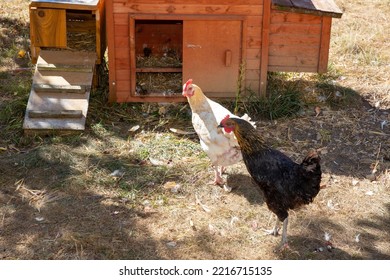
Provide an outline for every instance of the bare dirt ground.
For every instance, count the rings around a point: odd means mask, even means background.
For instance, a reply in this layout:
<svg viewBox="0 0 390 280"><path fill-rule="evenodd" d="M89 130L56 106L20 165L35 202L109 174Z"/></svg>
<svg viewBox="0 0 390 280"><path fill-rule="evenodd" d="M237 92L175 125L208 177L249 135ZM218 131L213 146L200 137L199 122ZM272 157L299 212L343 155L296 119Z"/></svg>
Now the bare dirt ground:
<svg viewBox="0 0 390 280"><path fill-rule="evenodd" d="M196 135L183 135L171 132L169 127L192 131L187 104L165 105L107 105L97 92L91 98L87 128L83 134L68 136L31 137L23 135L21 125L31 81L31 72L16 69L30 67L28 57L18 58L18 51L28 46L28 15L12 12L15 8L27 12L28 1L19 0L0 3L0 8L8 11L0 21L0 38L10 53L2 53L0 73L0 109L11 117L0 123L0 259L390 259L390 141L389 52L382 34L388 25L389 9L384 1L364 1L352 4L346 1L336 1L345 11L342 19L334 21L331 50L331 74L338 72L325 90L319 87L319 78L302 74L303 91L308 92L318 103L306 106L297 117L274 120L256 119L257 125L267 142L299 161L310 148L321 149L324 187L311 205L290 213L289 234L290 250L276 251L280 238L264 235L263 230L271 228L274 223L260 193L253 184L243 164L228 168L225 178L233 190L229 193L218 187L207 184L212 178L213 173L208 159L201 150ZM367 5L380 15L376 23L367 20L361 10L368 11ZM357 35L364 31L360 26L365 24L370 31L371 44ZM319 98L324 95L332 99L332 105ZM350 49L349 42L353 37L356 49ZM5 40L16 36L17 40ZM172 106L167 111L164 106Z"/></svg>

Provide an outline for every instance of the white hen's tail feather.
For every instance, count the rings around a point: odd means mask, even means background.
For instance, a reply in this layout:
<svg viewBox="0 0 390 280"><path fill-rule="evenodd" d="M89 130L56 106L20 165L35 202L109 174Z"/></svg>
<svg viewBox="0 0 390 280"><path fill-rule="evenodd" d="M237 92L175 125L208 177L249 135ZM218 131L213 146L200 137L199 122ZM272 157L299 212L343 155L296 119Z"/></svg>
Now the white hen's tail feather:
<svg viewBox="0 0 390 280"><path fill-rule="evenodd" d="M255 122L251 121L251 117L249 117L246 113L240 118L244 120L245 120L251 124L252 126L256 128Z"/></svg>

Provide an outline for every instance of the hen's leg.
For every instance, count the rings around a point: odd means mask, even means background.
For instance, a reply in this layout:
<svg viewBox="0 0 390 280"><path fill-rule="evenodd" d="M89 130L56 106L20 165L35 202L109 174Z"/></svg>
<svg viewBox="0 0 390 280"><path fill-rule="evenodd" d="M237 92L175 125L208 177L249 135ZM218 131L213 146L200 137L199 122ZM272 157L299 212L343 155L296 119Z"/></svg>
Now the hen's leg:
<svg viewBox="0 0 390 280"><path fill-rule="evenodd" d="M215 174L215 178L213 182L209 184L219 185L217 186L223 186L224 191L229 192L233 191L231 190L233 189L226 184L225 183L222 177L223 170L226 168L222 166L219 169L218 166L214 166Z"/></svg>
<svg viewBox="0 0 390 280"><path fill-rule="evenodd" d="M221 175L221 173L218 167L219 166L214 166L215 175L214 184L217 185L223 185L224 181Z"/></svg>
<svg viewBox="0 0 390 280"><path fill-rule="evenodd" d="M288 216L283 222L283 227L282 240L282 244L287 244L287 230L288 220Z"/></svg>
<svg viewBox="0 0 390 280"><path fill-rule="evenodd" d="M288 245L287 234L288 218L288 216L283 222L283 228L281 244L281 248L286 248L290 247Z"/></svg>

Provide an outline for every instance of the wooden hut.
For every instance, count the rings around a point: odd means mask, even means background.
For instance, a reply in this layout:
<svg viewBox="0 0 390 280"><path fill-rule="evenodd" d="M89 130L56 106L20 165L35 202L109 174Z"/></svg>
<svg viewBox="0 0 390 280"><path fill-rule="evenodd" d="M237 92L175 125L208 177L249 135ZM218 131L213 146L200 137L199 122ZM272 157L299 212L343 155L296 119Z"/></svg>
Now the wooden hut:
<svg viewBox="0 0 390 280"><path fill-rule="evenodd" d="M340 18L342 13L332 0L162 0L106 0L106 17L109 69L109 102L158 102L183 101L181 94L181 84L191 77L209 97L235 97L240 68L244 70L243 86L259 94L265 94L267 71L310 72L325 72L327 68L332 18Z"/></svg>
<svg viewBox="0 0 390 280"><path fill-rule="evenodd" d="M59 132L64 133L84 130L87 114L90 94L94 79L97 80L96 66L102 62L106 47L105 43L104 14L104 0L32 0L29 6L30 22L31 56L32 62L36 64L29 98L23 125L24 132L30 134Z"/></svg>

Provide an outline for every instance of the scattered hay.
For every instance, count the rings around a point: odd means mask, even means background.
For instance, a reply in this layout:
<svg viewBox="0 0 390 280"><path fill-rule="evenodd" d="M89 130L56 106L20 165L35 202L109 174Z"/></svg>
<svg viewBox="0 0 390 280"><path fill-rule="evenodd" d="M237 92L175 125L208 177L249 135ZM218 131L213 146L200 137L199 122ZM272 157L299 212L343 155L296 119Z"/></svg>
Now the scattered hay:
<svg viewBox="0 0 390 280"><path fill-rule="evenodd" d="M165 96L178 95L181 93L182 79L182 73L166 72L148 72L147 68L182 68L182 61L178 57L164 56L161 57L157 56L150 56L146 57L142 56L137 56L137 63L136 61L137 68L143 68L143 72L136 72L136 94L141 95L152 95L156 94Z"/></svg>
<svg viewBox="0 0 390 280"><path fill-rule="evenodd" d="M182 62L180 58L175 56L157 56L153 55L148 57L142 56L137 56L136 61L136 67L139 68L181 68L182 66Z"/></svg>
<svg viewBox="0 0 390 280"><path fill-rule="evenodd" d="M145 95L152 94L152 95L156 94L166 96L179 95L181 94L182 80L182 73L136 73L136 82L137 80L136 93L139 95Z"/></svg>
<svg viewBox="0 0 390 280"><path fill-rule="evenodd" d="M68 32L67 35L67 44L66 48L44 47L42 47L42 49L55 50L60 50L67 49L65 50L84 52L82 51L89 52L96 52L96 34L94 33L72 33Z"/></svg>
<svg viewBox="0 0 390 280"><path fill-rule="evenodd" d="M68 49L77 51L81 51L96 52L96 34L94 33L68 33L67 36L67 45Z"/></svg>
<svg viewBox="0 0 390 280"><path fill-rule="evenodd" d="M55 191L53 192L49 192L46 190L33 190L28 188L24 183L24 179L21 179L15 183L16 187L15 191L19 193L22 197L23 199L28 201L29 204L39 212L40 212L42 208L46 206L47 204L55 201L62 198L64 196Z"/></svg>

